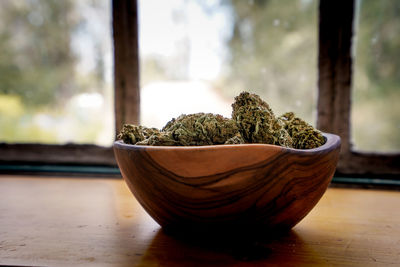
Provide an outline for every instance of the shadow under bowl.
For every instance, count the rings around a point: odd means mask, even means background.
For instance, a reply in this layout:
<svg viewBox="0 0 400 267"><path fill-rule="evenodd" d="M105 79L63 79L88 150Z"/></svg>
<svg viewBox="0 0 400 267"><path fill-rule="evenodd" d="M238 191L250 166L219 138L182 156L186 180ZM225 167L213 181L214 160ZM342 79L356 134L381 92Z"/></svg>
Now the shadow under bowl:
<svg viewBox="0 0 400 267"><path fill-rule="evenodd" d="M125 144L121 141L115 141L113 148L122 175L133 194L150 216L166 229L212 230L219 229L233 229L237 231L244 229L260 229L267 232L278 229L290 229L308 214L325 192L333 176L338 161L340 146L340 136L324 133L327 142L318 148L303 150L264 144L248 144L180 147L164 146L141 146Z"/></svg>

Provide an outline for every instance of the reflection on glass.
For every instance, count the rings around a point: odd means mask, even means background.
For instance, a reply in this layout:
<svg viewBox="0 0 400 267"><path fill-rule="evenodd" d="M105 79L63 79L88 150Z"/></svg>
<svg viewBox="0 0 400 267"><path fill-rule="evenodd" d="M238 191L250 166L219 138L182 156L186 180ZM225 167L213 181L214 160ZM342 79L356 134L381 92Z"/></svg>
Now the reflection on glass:
<svg viewBox="0 0 400 267"><path fill-rule="evenodd" d="M392 152L400 150L400 77L400 2L393 0L384 1L360 0L357 4L357 23L354 77L352 119L352 133L356 149L371 151Z"/></svg>
<svg viewBox="0 0 400 267"><path fill-rule="evenodd" d="M278 115L291 110L313 124L316 104L317 46L317 0L280 1L276 0L265 1L225 0L197 1L173 0L169 1L139 0L139 16L141 71L141 123L147 126L161 127L170 119L183 113L206 112L219 113L229 117L234 96L245 90L260 94L271 106Z"/></svg>
<svg viewBox="0 0 400 267"><path fill-rule="evenodd" d="M110 20L110 0L77 1L73 0L52 1L44 0L1 0L0 6L0 142L79 143L92 143L102 145L111 145L114 133L113 98L111 79L111 62L112 58Z"/></svg>

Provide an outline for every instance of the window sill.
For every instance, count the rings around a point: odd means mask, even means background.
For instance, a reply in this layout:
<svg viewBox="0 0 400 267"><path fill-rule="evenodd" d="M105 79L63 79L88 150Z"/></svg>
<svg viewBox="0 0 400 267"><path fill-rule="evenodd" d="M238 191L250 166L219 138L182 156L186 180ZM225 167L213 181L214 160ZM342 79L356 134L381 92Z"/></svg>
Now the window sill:
<svg viewBox="0 0 400 267"><path fill-rule="evenodd" d="M219 263L236 264L242 260L251 258L241 258L243 251L239 251L231 244L206 242L186 241L165 234L158 225L145 212L131 194L123 181L118 179L47 178L3 175L0 179L0 204L1 216L0 265L96 265L100 264L121 265L151 265L171 266L196 264L200 261L203 265ZM279 265L283 263L287 265L360 265L393 264L398 262L397 245L400 241L400 216L396 210L400 205L399 192L392 191L333 188L329 188L314 210L290 232L266 241L257 242L257 247L262 249L256 262Z"/></svg>

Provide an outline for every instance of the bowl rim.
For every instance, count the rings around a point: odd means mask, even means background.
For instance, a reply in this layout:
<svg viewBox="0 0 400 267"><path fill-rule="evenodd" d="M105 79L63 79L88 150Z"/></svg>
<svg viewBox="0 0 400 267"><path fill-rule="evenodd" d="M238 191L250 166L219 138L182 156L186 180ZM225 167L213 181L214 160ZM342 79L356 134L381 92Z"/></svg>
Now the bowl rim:
<svg viewBox="0 0 400 267"><path fill-rule="evenodd" d="M182 150L191 150L195 151L202 150L215 150L216 148L231 149L239 147L268 147L276 149L278 148L284 151L294 152L304 154L315 153L334 150L341 145L341 140L339 136L334 134L329 133L321 132L324 137L326 141L323 145L316 148L308 149L300 149L290 148L269 144L254 143L248 144L225 144L215 145L193 146L157 146L139 145L125 144L122 140L118 140L114 141L113 146L115 149L138 150L147 150L151 151L164 150L173 150L177 151Z"/></svg>

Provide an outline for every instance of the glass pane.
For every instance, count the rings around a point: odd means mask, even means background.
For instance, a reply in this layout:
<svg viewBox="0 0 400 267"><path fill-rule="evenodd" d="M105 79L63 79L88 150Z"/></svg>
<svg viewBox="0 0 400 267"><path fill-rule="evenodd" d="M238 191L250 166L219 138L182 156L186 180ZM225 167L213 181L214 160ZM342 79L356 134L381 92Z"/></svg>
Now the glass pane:
<svg viewBox="0 0 400 267"><path fill-rule="evenodd" d="M352 134L356 149L368 151L393 152L400 151L400 57L400 2L393 0L383 1L363 0L357 2L357 11L358 27L356 31L356 43L354 77L352 117Z"/></svg>
<svg viewBox="0 0 400 267"><path fill-rule="evenodd" d="M245 90L260 94L271 106L277 115L292 110L312 124L315 119L317 75L317 0L263 1L221 0L197 1L173 0L169 1L151 0L139 0L139 9L141 73L141 123L146 126L161 127L170 119L183 113L206 112L214 112L230 117L231 113L231 105L234 96Z"/></svg>
<svg viewBox="0 0 400 267"><path fill-rule="evenodd" d="M109 145L113 142L114 128L112 79L111 77L112 61L110 18L110 0L67 0L59 1L37 0L0 0L0 142L33 142L59 144L68 142L79 143L91 143L101 145Z"/></svg>

